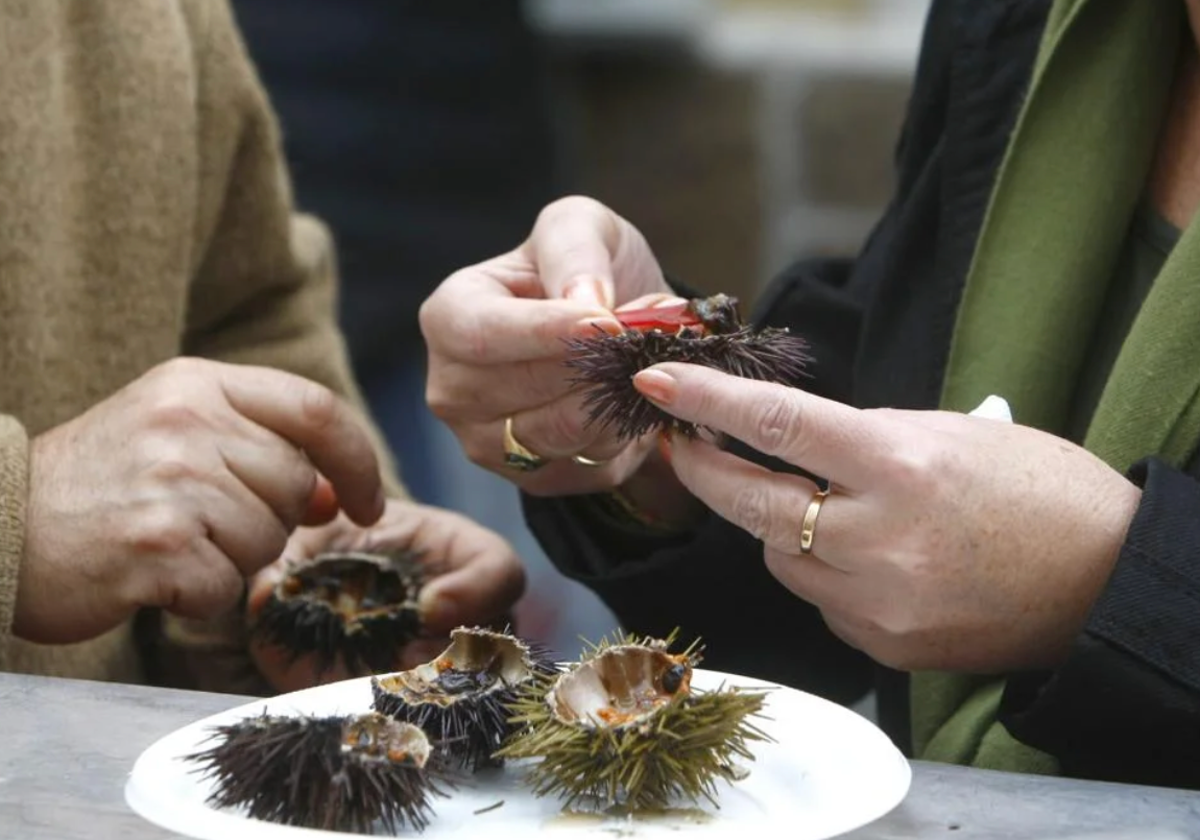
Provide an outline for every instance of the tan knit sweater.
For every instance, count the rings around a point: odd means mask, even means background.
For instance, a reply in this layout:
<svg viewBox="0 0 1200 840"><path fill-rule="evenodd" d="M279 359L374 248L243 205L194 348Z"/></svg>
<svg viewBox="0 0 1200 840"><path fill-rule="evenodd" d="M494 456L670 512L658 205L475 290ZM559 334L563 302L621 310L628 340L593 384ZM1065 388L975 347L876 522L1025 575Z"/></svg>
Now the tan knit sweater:
<svg viewBox="0 0 1200 840"><path fill-rule="evenodd" d="M11 628L23 542L30 438L77 415L162 361L181 354L279 367L316 379L358 401L334 318L335 282L331 240L319 222L293 213L274 120L224 0L1 0L0 5L0 670L137 681L145 676L128 626L85 644L42 648L11 637ZM192 661L226 657L220 669L181 668L179 679L207 689L246 690L226 677L240 668L229 661L244 652L239 619L204 625L167 621L167 642L193 649ZM393 493L403 492L384 455Z"/></svg>

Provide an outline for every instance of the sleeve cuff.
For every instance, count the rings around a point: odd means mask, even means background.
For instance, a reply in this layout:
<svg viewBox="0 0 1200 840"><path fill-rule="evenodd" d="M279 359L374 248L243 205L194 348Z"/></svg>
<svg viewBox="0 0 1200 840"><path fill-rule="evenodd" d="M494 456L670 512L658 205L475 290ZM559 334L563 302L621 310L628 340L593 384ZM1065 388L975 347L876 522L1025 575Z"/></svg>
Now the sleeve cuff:
<svg viewBox="0 0 1200 840"><path fill-rule="evenodd" d="M26 511L28 488L28 439L24 427L12 417L0 416L0 668L4 667L8 642L11 637L15 613L19 571L24 548Z"/></svg>
<svg viewBox="0 0 1200 840"><path fill-rule="evenodd" d="M1196 779L1200 771L1193 758L1200 749L1200 566L1196 561L1200 548L1200 483L1154 459L1146 459L1131 469L1130 479L1144 488L1143 497L1110 580L1090 613L1087 624L1064 664L1052 673L1022 674L1009 678L1000 717L1016 738L1056 755L1072 775L1155 784L1177 784L1180 778Z"/></svg>

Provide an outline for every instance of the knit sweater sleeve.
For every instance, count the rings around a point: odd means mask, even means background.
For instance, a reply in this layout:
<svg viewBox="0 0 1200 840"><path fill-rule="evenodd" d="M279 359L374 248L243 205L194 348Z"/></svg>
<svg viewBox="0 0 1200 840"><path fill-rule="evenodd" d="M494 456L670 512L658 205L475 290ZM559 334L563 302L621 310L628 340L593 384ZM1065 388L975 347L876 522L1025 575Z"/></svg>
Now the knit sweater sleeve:
<svg viewBox="0 0 1200 840"><path fill-rule="evenodd" d="M5 658L14 617L19 569L24 545L28 474L28 442L26 433L21 424L11 417L0 415L0 672L7 669Z"/></svg>
<svg viewBox="0 0 1200 840"><path fill-rule="evenodd" d="M336 263L331 235L320 220L295 212L277 124L226 2L192 0L182 5L191 29L197 67L198 149L202 167L193 273L182 353L226 362L279 368L324 384L343 396L358 412L375 443L389 496L408 497L380 431L372 423L350 370L348 354L336 321ZM244 611L201 622L164 614L150 614L142 632L152 681L202 690L255 694L271 691L253 666L248 649Z"/></svg>

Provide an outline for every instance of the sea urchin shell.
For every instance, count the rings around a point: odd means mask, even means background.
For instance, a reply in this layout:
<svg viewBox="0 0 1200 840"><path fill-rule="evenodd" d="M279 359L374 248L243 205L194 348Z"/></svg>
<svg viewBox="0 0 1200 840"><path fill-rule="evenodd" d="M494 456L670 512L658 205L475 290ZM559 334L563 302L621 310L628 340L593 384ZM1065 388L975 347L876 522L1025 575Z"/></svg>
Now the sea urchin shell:
<svg viewBox="0 0 1200 840"><path fill-rule="evenodd" d="M544 647L508 634L485 629L460 627L451 632L451 645L435 659L414 669L372 679L375 710L420 726L448 752L452 759L473 770L494 763L492 756L512 730L508 717L508 705L522 686L536 680L540 676L559 672L554 656Z"/></svg>
<svg viewBox="0 0 1200 840"><path fill-rule="evenodd" d="M252 632L259 639L287 650L291 662L312 654L316 676L329 671L341 656L349 673L358 674L364 667L374 673L393 670L398 650L422 632L416 599L422 583L422 567L414 555L400 552L392 554L349 552L323 554L306 563L293 565L268 598L254 622Z"/></svg>
<svg viewBox="0 0 1200 840"><path fill-rule="evenodd" d="M251 818L316 829L370 833L376 821L392 833L405 825L421 832L433 814L429 795L446 796L439 783L449 782L442 763L422 729L373 713L359 716L297 717L263 715L216 728L212 738L219 743L187 758L201 766L195 771L216 781L208 802L216 807L245 807Z"/></svg>
<svg viewBox="0 0 1200 840"><path fill-rule="evenodd" d="M632 377L641 370L664 361L685 362L711 367L735 376L796 386L804 380L809 357L807 341L780 328L757 329L743 325L737 311L737 299L722 295L681 303L678 310L657 308L615 314L627 329L615 336L598 329L595 337L568 340L567 364L574 372L571 382L585 394L584 403L589 425L611 426L621 439L633 439L655 429L670 429L690 436L696 433L695 425L680 421L645 399L633 386Z"/></svg>
<svg viewBox="0 0 1200 840"><path fill-rule="evenodd" d="M541 758L528 770L535 795L559 795L570 806L585 800L605 807L619 805L632 810L667 808L680 798L693 801L703 797L716 805L716 782L742 778L733 763L736 758L752 759L747 743L770 739L746 719L760 713L766 693L733 689L702 692L690 686L694 666L700 659L695 645L679 654L670 654L668 641L627 636L612 644L601 642L575 666L552 681L550 688L531 686L512 705L514 721L523 725L497 755L506 758Z"/></svg>

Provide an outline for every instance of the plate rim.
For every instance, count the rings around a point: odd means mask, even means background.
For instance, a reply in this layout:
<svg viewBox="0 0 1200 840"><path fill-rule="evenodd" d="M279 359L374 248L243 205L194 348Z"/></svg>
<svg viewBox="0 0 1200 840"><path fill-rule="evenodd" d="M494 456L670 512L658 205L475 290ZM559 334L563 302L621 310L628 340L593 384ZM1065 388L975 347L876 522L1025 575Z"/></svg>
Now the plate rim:
<svg viewBox="0 0 1200 840"><path fill-rule="evenodd" d="M265 706L288 703L302 709L307 696L348 690L357 684L369 685L372 676L352 678L242 702L182 725L156 739L139 754L128 772L123 789L126 805L140 817L162 828L196 840L236 840L240 838L259 840L295 840L302 838L317 840L344 839L357 836L393 836L389 835L361 835L273 823L218 810L203 804L190 803L189 814L198 807L206 815L206 831L188 830L169 813L179 806L174 800L148 799L138 782L140 773L161 754L168 760L178 760L178 753L169 749L172 743L193 731L199 732L219 722L255 714ZM862 819L834 834L824 835L826 839L840 836L873 823L895 810L911 792L913 771L911 763L876 723L847 707L817 695L779 683L722 671L696 668L694 673L712 683L712 690L722 685L753 690L782 691L801 695L805 700L823 706L827 712L853 721L853 726L871 734L896 768L895 790L866 813ZM738 827L777 825L764 816L761 820L738 818ZM402 829L396 837L431 837L427 829L424 834ZM579 837L589 836L589 831L572 832ZM708 836L712 832L699 831L698 836Z"/></svg>

